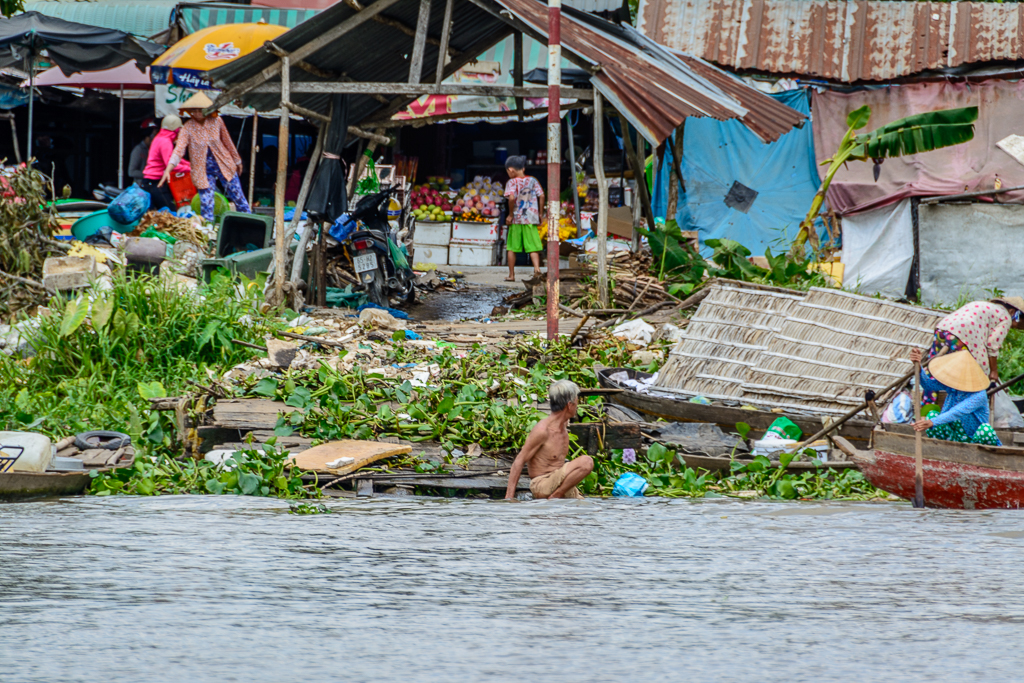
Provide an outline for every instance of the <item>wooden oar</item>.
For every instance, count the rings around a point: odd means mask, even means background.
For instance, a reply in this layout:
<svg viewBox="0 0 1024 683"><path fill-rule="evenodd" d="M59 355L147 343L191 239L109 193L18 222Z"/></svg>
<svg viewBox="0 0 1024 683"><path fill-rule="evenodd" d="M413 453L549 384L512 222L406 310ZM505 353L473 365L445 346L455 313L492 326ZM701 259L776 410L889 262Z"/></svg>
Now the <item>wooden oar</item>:
<svg viewBox="0 0 1024 683"><path fill-rule="evenodd" d="M915 508L924 508L923 483L923 433L915 428L915 474L914 478L915 488L915 495L913 503ZM921 419L921 384L919 380L914 382L913 401L915 423ZM921 365L919 361L915 363L914 373L916 377L920 378Z"/></svg>
<svg viewBox="0 0 1024 683"><path fill-rule="evenodd" d="M993 395L998 392L1024 379L1024 374L1022 374L1010 380L988 390L988 395Z"/></svg>

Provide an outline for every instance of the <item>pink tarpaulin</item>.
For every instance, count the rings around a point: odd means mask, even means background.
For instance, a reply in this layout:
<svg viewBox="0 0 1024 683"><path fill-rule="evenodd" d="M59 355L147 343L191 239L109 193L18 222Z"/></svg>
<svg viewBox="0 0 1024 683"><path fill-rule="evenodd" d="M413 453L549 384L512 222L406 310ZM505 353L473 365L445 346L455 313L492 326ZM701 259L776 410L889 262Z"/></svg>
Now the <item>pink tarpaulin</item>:
<svg viewBox="0 0 1024 683"><path fill-rule="evenodd" d="M872 115L865 132L912 114L974 105L980 108L974 139L967 143L912 156L886 159L882 164L879 180L874 182L872 162L852 162L836 174L827 193L828 205L840 215L880 208L911 196L933 196L994 189L997 175L1004 187L1024 186L1024 166L996 146L997 142L1012 134L1024 132L1024 82L992 81L968 85L961 83L924 83L882 88L851 93L815 92L813 96L813 125L815 153L819 163L833 154L847 129L846 118L848 113L866 104L871 107ZM1024 203L1024 191L999 195L999 202ZM818 165L819 175L823 177L827 167Z"/></svg>

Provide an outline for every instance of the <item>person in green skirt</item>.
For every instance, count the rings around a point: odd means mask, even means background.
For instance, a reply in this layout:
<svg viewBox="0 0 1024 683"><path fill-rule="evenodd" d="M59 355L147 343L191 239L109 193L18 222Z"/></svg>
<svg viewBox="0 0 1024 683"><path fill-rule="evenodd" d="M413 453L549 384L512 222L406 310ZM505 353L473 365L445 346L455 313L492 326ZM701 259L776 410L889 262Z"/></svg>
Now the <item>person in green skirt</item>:
<svg viewBox="0 0 1024 683"><path fill-rule="evenodd" d="M509 180L505 187L504 196L508 198L511 215L511 221L508 228L507 243L509 275L506 282L515 282L514 266L517 253L528 253L532 262L535 277L540 276L540 253L544 247L539 235L538 226L546 222L546 213L543 208L545 195L542 187L537 179L525 174L526 156L512 156L507 159L506 164Z"/></svg>

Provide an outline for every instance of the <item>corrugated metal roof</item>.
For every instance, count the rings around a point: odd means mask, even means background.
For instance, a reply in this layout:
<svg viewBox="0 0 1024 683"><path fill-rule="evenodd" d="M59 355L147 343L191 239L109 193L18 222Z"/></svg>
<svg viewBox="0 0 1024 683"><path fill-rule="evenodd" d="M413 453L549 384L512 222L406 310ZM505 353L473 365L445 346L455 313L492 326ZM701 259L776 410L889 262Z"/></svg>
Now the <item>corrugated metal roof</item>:
<svg viewBox="0 0 1024 683"><path fill-rule="evenodd" d="M368 20L352 32L329 44L304 60L319 69L340 74L355 82L408 82L409 54L412 50L413 38L391 24ZM449 47L468 58L474 58L508 35L509 29L505 22L491 13L465 0L456 0ZM282 49L290 53L315 39L331 28L354 16L358 12L340 0L336 4L295 27L274 42ZM264 51L256 51L210 73L211 80L224 85L240 83L278 62L277 58ZM401 0L380 14L387 20L395 20L408 27L416 27L420 0ZM351 97L349 120L358 123L387 106L372 95ZM292 93L293 103L327 115L330 105L330 95ZM249 93L241 98L244 103L262 112L279 107L280 96L272 93ZM436 66L439 48L428 41L424 51L424 78L429 80ZM431 12L427 36L440 37L444 14L442 10ZM321 82L325 80L293 66L290 76L292 82ZM395 111L405 106L415 98L384 95L394 104ZM364 7L374 4L364 1Z"/></svg>
<svg viewBox="0 0 1024 683"><path fill-rule="evenodd" d="M169 28L177 2L173 0L85 0L64 2L53 0L30 1L25 3L24 11L32 11L70 21L110 29L120 30L142 38L155 35Z"/></svg>
<svg viewBox="0 0 1024 683"><path fill-rule="evenodd" d="M563 0L562 7L570 7L577 10L588 12L610 12L615 11L621 8L623 4L622 0Z"/></svg>
<svg viewBox="0 0 1024 683"><path fill-rule="evenodd" d="M318 9L282 9L222 3L183 3L178 6L179 22L187 33L193 33L210 26L237 23L257 23L262 20L269 24L285 26L291 28L309 19L318 13Z"/></svg>
<svg viewBox="0 0 1024 683"><path fill-rule="evenodd" d="M563 48L597 69L591 83L648 139L660 145L688 116L706 116L721 120L738 119L763 140L772 141L804 121L802 115L699 59L679 57L627 25L616 25L588 14L567 8L563 12L561 31ZM547 35L547 6L536 0L494 0L540 35Z"/></svg>
<svg viewBox="0 0 1024 683"><path fill-rule="evenodd" d="M839 82L884 81L927 71L987 62L1024 59L1024 5L1016 3L834 1L830 0L639 0L638 29L657 43L733 68L812 76Z"/></svg>
<svg viewBox="0 0 1024 683"><path fill-rule="evenodd" d="M628 26L619 26L581 11L563 8L562 37L566 57L587 64L598 71L591 81L618 111L652 142L660 143L689 116L708 116L721 120L738 119L765 141L774 140L804 120L804 116L699 59L678 57ZM354 32L328 44L305 60L316 68L341 74L356 82L406 82L408 74L408 57L413 39L387 23L367 21ZM501 15L509 12L520 27L546 43L548 6L536 0L456 0L450 44L466 58L474 57L504 38L512 28ZM293 52L357 13L341 1L280 37L275 43L286 52ZM210 78L222 88L243 82L276 63L277 58L260 50L211 72ZM416 24L419 0L400 0L382 13L408 27ZM386 106L371 96L353 97L350 120L361 121ZM330 102L328 95L292 93L293 103L326 114ZM262 111L278 107L280 97L276 94L250 92L242 97L245 104ZM443 12L433 11L430 17L428 36L440 36ZM430 72L437 59L438 47L428 42L424 58L425 72ZM292 82L324 80L294 66L291 73Z"/></svg>

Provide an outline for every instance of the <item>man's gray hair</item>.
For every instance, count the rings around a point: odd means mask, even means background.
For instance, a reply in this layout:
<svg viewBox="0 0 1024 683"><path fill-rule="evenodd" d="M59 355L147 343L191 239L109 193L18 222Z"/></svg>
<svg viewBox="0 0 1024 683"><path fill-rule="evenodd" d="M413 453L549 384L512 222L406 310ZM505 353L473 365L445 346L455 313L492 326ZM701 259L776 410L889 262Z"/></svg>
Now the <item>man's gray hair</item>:
<svg viewBox="0 0 1024 683"><path fill-rule="evenodd" d="M551 384L549 388L549 400L552 413L562 412L569 404L577 401L580 393L580 388L574 382L567 380L560 380Z"/></svg>

